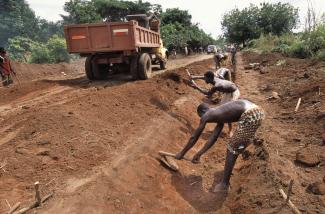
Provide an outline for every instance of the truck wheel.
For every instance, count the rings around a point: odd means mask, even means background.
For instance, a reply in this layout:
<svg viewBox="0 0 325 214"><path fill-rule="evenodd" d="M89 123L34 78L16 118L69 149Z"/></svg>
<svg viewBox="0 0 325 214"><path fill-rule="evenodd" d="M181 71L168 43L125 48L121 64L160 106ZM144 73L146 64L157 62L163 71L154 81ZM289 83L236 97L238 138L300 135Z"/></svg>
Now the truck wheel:
<svg viewBox="0 0 325 214"><path fill-rule="evenodd" d="M144 80L150 78L152 74L152 67L151 60L150 56L146 53L142 53L139 59L139 67L138 74L140 79Z"/></svg>
<svg viewBox="0 0 325 214"><path fill-rule="evenodd" d="M166 67L167 61L163 60L161 61L160 62L160 69L163 69L161 70L166 69Z"/></svg>
<svg viewBox="0 0 325 214"><path fill-rule="evenodd" d="M105 79L105 77L107 73L108 69L107 68L108 65L104 64L98 64L96 61L96 57L97 56L93 57L92 62L92 71L96 80L100 80Z"/></svg>
<svg viewBox="0 0 325 214"><path fill-rule="evenodd" d="M94 74L92 70L92 56L88 56L86 59L85 63L85 67L86 75L89 80L94 80Z"/></svg>
<svg viewBox="0 0 325 214"><path fill-rule="evenodd" d="M139 79L138 66L138 62L139 58L138 56L134 56L131 58L130 67L130 73L132 77L133 80L137 80Z"/></svg>

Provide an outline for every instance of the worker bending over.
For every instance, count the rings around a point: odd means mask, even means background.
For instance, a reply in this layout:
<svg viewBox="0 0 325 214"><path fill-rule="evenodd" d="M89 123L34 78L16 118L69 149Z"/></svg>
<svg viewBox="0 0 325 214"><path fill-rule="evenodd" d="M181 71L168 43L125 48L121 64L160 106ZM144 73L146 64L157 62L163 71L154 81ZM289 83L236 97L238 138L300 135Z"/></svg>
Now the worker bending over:
<svg viewBox="0 0 325 214"><path fill-rule="evenodd" d="M222 93L222 97L220 103L221 105L230 101L237 100L240 96L240 92L236 84L228 80L222 79L223 78L230 75L230 73L228 69L220 69L217 71L220 71L218 75L216 75L211 71L207 71L204 75L204 81L208 84L209 84L213 85L211 89L207 90L197 85L193 80L193 78L191 82L192 84L191 86L207 96L207 97L211 97L215 92L220 92ZM229 129L228 133L231 138L232 135L232 125L230 122L228 125ZM194 76L194 78L199 79L198 76Z"/></svg>
<svg viewBox="0 0 325 214"><path fill-rule="evenodd" d="M219 184L215 186L213 192L223 191L227 191L229 187L229 183L233 168L239 154L243 152L251 143L254 137L256 132L265 116L264 110L255 104L247 100L242 99L234 101L231 101L211 109L206 103L200 104L197 109L197 114L201 117L199 126L194 132L185 146L175 157L176 159L181 160L185 155L197 142L207 123L216 123L216 126L212 134L205 145L193 156L192 163L199 163L201 156L215 144L224 126L224 123L229 123L238 122L238 124L234 134L227 146L226 162L225 163L223 179Z"/></svg>

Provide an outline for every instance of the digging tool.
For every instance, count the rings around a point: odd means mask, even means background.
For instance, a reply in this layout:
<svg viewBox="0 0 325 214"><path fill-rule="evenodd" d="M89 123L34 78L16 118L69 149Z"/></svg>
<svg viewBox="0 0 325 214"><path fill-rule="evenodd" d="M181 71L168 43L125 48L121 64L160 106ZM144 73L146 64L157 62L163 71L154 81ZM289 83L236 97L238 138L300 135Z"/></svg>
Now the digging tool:
<svg viewBox="0 0 325 214"><path fill-rule="evenodd" d="M176 156L177 155L172 153L161 151L159 151L159 154L162 156L167 156L175 158ZM183 157L183 159L191 162L192 160L192 159L185 157Z"/></svg>
<svg viewBox="0 0 325 214"><path fill-rule="evenodd" d="M175 159L176 155L176 154L171 153L162 151L159 151L159 155L161 156L159 160L167 167L170 169L174 171L178 171L179 169L178 165L177 164L174 159ZM192 160L190 158L184 157L183 158L183 159L191 162Z"/></svg>

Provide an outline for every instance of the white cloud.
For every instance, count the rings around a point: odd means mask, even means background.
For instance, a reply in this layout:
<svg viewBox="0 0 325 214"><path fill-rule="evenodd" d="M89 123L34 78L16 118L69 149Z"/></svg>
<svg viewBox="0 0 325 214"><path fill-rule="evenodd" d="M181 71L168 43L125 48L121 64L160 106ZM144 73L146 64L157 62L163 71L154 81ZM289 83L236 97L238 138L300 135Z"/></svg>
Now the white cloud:
<svg viewBox="0 0 325 214"><path fill-rule="evenodd" d="M146 0L152 3L160 4L164 7L162 9L179 7L181 9L189 11L193 18L193 22L200 23L200 27L208 33L210 33L215 37L222 33L220 23L222 19L223 14L227 12L236 7L241 9L250 5L248 4L259 4L263 2L270 2L272 3L279 2L278 0L267 0L269 1L261 0ZM27 1L38 16L52 21L56 21L60 19L60 14L64 14L63 7L65 0L27 0ZM308 1L306 0L282 0L281 2L289 2L294 6L299 8L300 12L299 13L301 19L305 17L307 9ZM313 4L318 14L321 14L325 12L325 0L310 0Z"/></svg>

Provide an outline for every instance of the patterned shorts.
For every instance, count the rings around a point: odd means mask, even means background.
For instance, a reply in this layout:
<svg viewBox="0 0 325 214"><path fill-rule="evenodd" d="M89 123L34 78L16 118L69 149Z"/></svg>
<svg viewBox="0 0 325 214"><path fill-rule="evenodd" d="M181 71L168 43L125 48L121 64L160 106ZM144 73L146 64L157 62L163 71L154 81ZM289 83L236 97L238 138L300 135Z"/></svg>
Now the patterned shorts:
<svg viewBox="0 0 325 214"><path fill-rule="evenodd" d="M243 152L246 147L251 143L255 136L255 134L257 130L260 126L262 122L262 121L265 117L265 114L263 109L257 106L251 109L250 109L243 113L237 125L237 127L233 136L230 140L230 142L227 146L228 150L233 153L236 154Z"/></svg>

